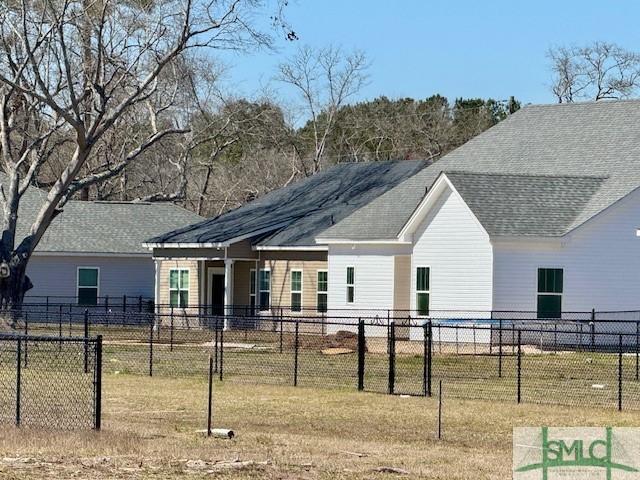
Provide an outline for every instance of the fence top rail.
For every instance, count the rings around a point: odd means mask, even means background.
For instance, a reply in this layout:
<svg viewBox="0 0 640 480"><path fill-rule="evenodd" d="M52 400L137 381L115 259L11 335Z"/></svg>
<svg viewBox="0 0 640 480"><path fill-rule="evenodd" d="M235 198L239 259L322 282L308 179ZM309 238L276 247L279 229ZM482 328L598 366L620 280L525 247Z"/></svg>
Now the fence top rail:
<svg viewBox="0 0 640 480"><path fill-rule="evenodd" d="M430 316L426 317L375 317L363 315L357 316L338 315L316 316L308 316L303 314L287 315L218 315L187 313L173 316L167 313L147 312L97 312L89 310L64 313L64 319L82 321L86 317L91 324L106 324L115 323L135 325L152 323L173 318L185 320L194 320L210 325L220 323L226 320L241 322L261 321L272 322L294 323L298 322L309 324L314 323L326 325L337 324L344 324L355 325L360 319L369 325L385 326L391 323L402 326L418 327L430 322L434 325L455 327L491 325L495 328L502 327L511 328L524 325L538 330L544 326L587 326L592 324L619 324L640 325L640 320L618 319L596 319L595 323L590 319L565 319L517 318L469 318L448 316L443 318ZM55 313L50 313L51 317L44 321L38 317L37 313L46 314L45 312L32 312L26 311L21 315L16 315L19 323L27 322L31 324L56 322L61 320Z"/></svg>
<svg viewBox="0 0 640 480"><path fill-rule="evenodd" d="M44 342L61 343L59 342L68 343L96 343L100 341L101 337L100 335L93 337L63 337L51 336L35 335L13 334L0 333L0 341L13 341L22 340Z"/></svg>
<svg viewBox="0 0 640 480"><path fill-rule="evenodd" d="M30 296L24 299L23 306L33 306L52 307L61 305L66 306L90 308L96 308L108 306L122 306L125 301L133 307L141 300L145 302L153 302L154 298L138 295L122 295L118 296L103 296L97 298L97 304L89 305L80 304L77 297L63 296ZM203 310L215 308L224 308L232 310L253 310L263 312L270 312L274 314L284 311L318 312L316 307L295 307L288 305L271 306L263 310L258 307L245 304L220 305L203 303L189 305L185 307L179 307L164 303L153 304L157 308L181 310ZM531 310L514 309L510 310L504 310L454 309L430 309L432 313L494 314L530 314L534 315L538 312ZM398 314L415 314L419 311L415 309L351 308L329 308L327 312L337 311L350 312L369 312L383 314L394 312ZM640 315L640 307L636 309L602 310L593 309L587 310L566 310L561 313L564 315L583 315L588 316L594 314L625 314L636 313ZM50 300L61 300L55 303ZM105 305L105 300L110 302Z"/></svg>

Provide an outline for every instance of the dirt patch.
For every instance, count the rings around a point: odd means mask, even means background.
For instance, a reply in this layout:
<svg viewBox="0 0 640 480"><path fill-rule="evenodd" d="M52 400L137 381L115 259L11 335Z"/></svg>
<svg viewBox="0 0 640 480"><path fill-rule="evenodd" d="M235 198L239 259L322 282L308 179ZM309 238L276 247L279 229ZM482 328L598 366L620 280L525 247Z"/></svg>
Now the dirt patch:
<svg viewBox="0 0 640 480"><path fill-rule="evenodd" d="M352 352L358 350L358 337L357 333L348 331L339 331L334 334L330 334L321 336L314 336L300 335L298 340L300 349L312 349L321 351L338 349L343 350L347 350ZM293 347L295 341L295 337L291 337L287 342L289 347ZM367 351L367 340L365 340L365 351Z"/></svg>

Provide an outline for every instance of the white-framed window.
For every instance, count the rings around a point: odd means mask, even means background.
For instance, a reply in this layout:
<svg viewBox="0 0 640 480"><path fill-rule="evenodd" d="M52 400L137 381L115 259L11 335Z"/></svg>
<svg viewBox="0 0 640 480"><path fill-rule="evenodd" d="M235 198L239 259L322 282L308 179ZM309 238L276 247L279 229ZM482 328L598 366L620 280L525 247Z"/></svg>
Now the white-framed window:
<svg viewBox="0 0 640 480"><path fill-rule="evenodd" d="M537 318L561 318L562 314L563 276L563 268L538 268L537 306Z"/></svg>
<svg viewBox="0 0 640 480"><path fill-rule="evenodd" d="M259 307L261 311L269 311L271 306L270 297L271 277L271 273L269 269L259 269Z"/></svg>
<svg viewBox="0 0 640 480"><path fill-rule="evenodd" d="M250 269L250 280L249 299L251 311L251 314L254 314L256 310L256 304L257 306L256 300L257 296L256 295L257 290L256 279L256 269Z"/></svg>
<svg viewBox="0 0 640 480"><path fill-rule="evenodd" d="M302 312L302 305L303 275L301 270L291 270L290 275L290 280L291 302L290 304L292 312Z"/></svg>
<svg viewBox="0 0 640 480"><path fill-rule="evenodd" d="M326 313L328 305L328 272L325 270L317 270L317 312L322 313Z"/></svg>
<svg viewBox="0 0 640 480"><path fill-rule="evenodd" d="M430 267L416 267L416 309L419 316L429 316L430 300Z"/></svg>
<svg viewBox="0 0 640 480"><path fill-rule="evenodd" d="M97 305L99 294L99 267L78 267L77 272L77 299L79 305Z"/></svg>
<svg viewBox="0 0 640 480"><path fill-rule="evenodd" d="M355 303L355 266L347 266L346 269L346 303Z"/></svg>
<svg viewBox="0 0 640 480"><path fill-rule="evenodd" d="M190 275L189 269L178 268L178 269L169 269L169 302L171 307L185 308L188 306Z"/></svg>

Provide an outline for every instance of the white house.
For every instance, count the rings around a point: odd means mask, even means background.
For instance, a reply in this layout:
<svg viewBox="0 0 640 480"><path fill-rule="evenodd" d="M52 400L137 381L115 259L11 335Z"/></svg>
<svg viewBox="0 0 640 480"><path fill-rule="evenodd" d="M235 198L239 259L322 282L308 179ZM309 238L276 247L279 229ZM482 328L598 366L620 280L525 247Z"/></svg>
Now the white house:
<svg viewBox="0 0 640 480"><path fill-rule="evenodd" d="M411 312L416 317L496 317L499 311L528 311L521 318L570 318L575 311L640 309L640 101L614 101L580 104L528 106L364 206L315 238L319 245L328 245L328 305L333 308L363 312L372 308Z"/></svg>
<svg viewBox="0 0 640 480"><path fill-rule="evenodd" d="M176 309L207 303L213 312L237 312L236 307L307 318L326 315L379 317L383 326L387 318L511 318L574 318L592 310L640 310L640 101L612 101L591 103L527 106L436 162L394 162L341 164L264 196L232 212L147 240L157 262L156 284L158 299Z"/></svg>

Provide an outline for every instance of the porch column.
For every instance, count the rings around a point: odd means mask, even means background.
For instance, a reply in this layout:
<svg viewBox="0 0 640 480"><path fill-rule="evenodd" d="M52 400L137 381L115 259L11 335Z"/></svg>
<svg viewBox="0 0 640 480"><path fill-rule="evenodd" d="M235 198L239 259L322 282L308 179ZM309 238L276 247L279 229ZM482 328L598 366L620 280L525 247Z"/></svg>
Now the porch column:
<svg viewBox="0 0 640 480"><path fill-rule="evenodd" d="M224 264L225 264L224 287L224 304L225 310L224 329L227 330L228 326L228 319L227 317L233 313L233 269L234 259L225 259Z"/></svg>

